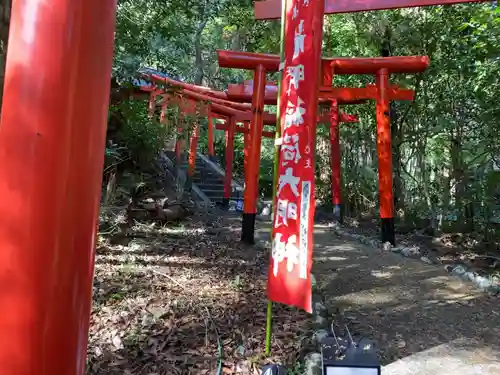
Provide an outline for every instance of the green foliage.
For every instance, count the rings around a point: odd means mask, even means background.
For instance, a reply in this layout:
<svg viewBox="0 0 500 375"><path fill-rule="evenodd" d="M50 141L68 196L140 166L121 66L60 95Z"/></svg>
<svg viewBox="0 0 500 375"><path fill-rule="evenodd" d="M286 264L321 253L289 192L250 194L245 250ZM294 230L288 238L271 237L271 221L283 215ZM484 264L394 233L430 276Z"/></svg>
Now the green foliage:
<svg viewBox="0 0 500 375"><path fill-rule="evenodd" d="M449 7L432 7L331 16L325 22L325 52L330 55L345 56L380 56L383 45L389 46L392 55L428 55L432 64L424 74L415 76L391 75L391 83L413 88L417 93L414 103L393 103L392 132L394 178L401 183L399 210L404 213L415 213L422 217L452 213L458 223L465 218L466 207L473 205L475 222L488 219L481 207L493 205L497 200L485 182L498 172L492 172L492 159L500 145L499 127L500 103L497 98L500 81L499 17L497 11L489 4L469 4ZM341 126L343 180L344 184L344 200L351 209L359 212L377 207L378 189L377 160L375 136L376 123L373 103L354 107L343 107L347 111L358 114L361 120L360 124L345 124ZM336 78L334 85L358 87L373 81L372 77L352 76ZM318 164L326 166L327 150L318 156ZM328 192L327 186L319 185L319 196ZM327 134L319 134L326 140Z"/></svg>
<svg viewBox="0 0 500 375"><path fill-rule="evenodd" d="M123 159L131 160L135 165L147 165L153 162L159 154L165 147L166 142L172 137L173 131L173 127L167 127L161 124L157 120L157 116L153 119L149 119L144 102L138 101L126 101L121 103L119 107L111 109L114 110L120 110L125 120L114 141L121 147L119 152Z"/></svg>
<svg viewBox="0 0 500 375"><path fill-rule="evenodd" d="M393 103L392 129L393 163L398 212L405 215L438 216L452 211L460 222L465 208L473 204L476 222L491 217L500 201L496 183L499 173L492 171L492 157L496 157L500 148L500 100L500 12L489 3L406 9L330 16L325 17L323 56L381 56L382 46L388 47L391 55L428 55L432 63L425 73L416 75L392 74L391 83L415 89L415 101ZM221 90L231 83L253 78L250 72L217 67L216 49L228 49L258 52L279 53L279 22L254 21L251 0L186 0L122 0L119 5L117 26L115 72L120 77L127 77L140 66L148 66L168 72L190 82L196 81ZM352 215L377 209L378 188L375 105L371 102L363 105L344 106L342 110L359 116L360 124L341 124L343 199ZM316 153L317 171L317 198L328 203L331 195L328 127L319 127ZM272 140L263 140L261 157L261 194L270 196L274 147ZM360 87L374 82L373 76L335 76L334 85ZM242 137L236 137L234 170L242 175ZM127 139L137 139L147 144L133 120L129 126ZM217 132L216 141L217 154L223 159L225 146L223 132ZM206 121L202 123L200 148L206 150ZM141 108L145 129L156 129ZM277 75L268 75L269 80L275 80Z"/></svg>

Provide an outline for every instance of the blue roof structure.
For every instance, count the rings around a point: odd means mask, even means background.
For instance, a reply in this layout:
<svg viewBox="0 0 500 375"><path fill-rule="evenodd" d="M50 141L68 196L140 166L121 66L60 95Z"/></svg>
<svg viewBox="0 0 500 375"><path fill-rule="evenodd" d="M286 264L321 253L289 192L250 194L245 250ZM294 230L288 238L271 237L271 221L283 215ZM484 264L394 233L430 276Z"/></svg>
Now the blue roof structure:
<svg viewBox="0 0 500 375"><path fill-rule="evenodd" d="M183 82L178 76L173 76L173 75L150 68L142 68L138 70L138 73L150 74L154 74L161 77L173 79L178 81ZM141 78L135 78L131 81L135 86L142 87L146 86L147 87L153 87L153 84Z"/></svg>

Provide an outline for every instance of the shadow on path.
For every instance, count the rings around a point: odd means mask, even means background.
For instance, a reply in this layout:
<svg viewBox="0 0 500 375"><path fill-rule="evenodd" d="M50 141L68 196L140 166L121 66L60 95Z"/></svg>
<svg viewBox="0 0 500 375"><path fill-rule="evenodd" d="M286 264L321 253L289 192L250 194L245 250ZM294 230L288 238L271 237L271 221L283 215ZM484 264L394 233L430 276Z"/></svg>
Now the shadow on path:
<svg viewBox="0 0 500 375"><path fill-rule="evenodd" d="M341 238L329 232L328 228L318 227L315 231L315 242L313 270L330 311L334 312L334 323L341 327L347 324L354 333L373 339L378 343L384 368L382 375L439 375L443 374L478 375L500 375L500 316L498 298L480 292L472 286L449 274L441 268L365 246L359 243ZM259 222L258 237L265 240L269 238L269 223Z"/></svg>

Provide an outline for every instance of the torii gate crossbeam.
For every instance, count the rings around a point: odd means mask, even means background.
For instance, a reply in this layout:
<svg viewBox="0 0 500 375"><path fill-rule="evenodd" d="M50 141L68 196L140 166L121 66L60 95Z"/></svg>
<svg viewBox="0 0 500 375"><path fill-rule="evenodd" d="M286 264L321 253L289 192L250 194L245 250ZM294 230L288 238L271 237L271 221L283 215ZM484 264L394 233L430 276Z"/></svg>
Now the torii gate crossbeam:
<svg viewBox="0 0 500 375"><path fill-rule="evenodd" d="M325 0L325 14L332 14L349 13L393 9L427 6L446 5L465 3L471 3L486 2L486 0ZM264 1L256 1L254 5L255 19L279 19L281 16L281 0L268 0Z"/></svg>
<svg viewBox="0 0 500 375"><path fill-rule="evenodd" d="M0 310L0 374L33 375L85 375L85 361L90 310L95 246L95 235L101 185L115 24L116 0L15 0L12 4L8 49L7 53L0 138L0 211L5 219L0 228L0 274L8 283L8 288L0 296L0 303L8 308ZM425 0L327 0L326 12L332 12L331 4L344 5L343 12L423 5L453 4L480 1ZM280 18L279 0L256 4L265 11L272 3L279 12L273 17L271 12L265 16L272 18ZM316 40L320 40L322 27L318 27ZM263 106L264 89L262 85L260 102ZM35 64L38 72L32 73ZM21 205L24 213L18 214Z"/></svg>

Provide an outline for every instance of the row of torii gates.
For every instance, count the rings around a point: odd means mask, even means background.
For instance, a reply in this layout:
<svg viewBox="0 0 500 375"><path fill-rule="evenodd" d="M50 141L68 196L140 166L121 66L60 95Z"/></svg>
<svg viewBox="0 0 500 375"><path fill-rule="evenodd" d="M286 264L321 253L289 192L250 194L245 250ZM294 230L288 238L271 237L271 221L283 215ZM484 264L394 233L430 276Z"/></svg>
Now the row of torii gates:
<svg viewBox="0 0 500 375"><path fill-rule="evenodd" d="M1 375L83 375L85 371L91 305L97 218L99 209L116 14L116 0L14 0L12 5L0 131L0 206L2 221L0 228L0 370ZM381 200L384 234L393 226L392 203L389 113L389 74L400 71L403 57L390 60L323 59L322 68L327 89L319 88L319 95L334 108L340 101L328 80L335 74L358 74L364 71L376 75L377 128L381 189ZM280 69L279 57L266 55L236 54L221 52L219 57L221 66L254 70L249 138L250 160L258 159L264 114L263 105L266 99L273 100L266 92L265 74ZM318 6L314 20L317 26L322 26L324 14L470 2L478 2L482 0L326 0L316 0L301 0ZM278 19L281 13L279 0L266 0L255 3L256 19ZM253 233L255 190L247 189L245 200L244 227ZM247 183L257 187L258 163L248 162L247 167ZM312 52L319 58L323 27L317 27ZM427 62L426 58L409 58L413 65L412 72L423 69ZM294 30L286 30L285 36L291 36ZM250 233L243 238L250 241Z"/></svg>
<svg viewBox="0 0 500 375"><path fill-rule="evenodd" d="M224 130L226 134L224 197L222 204L227 207L231 194L232 169L234 154L234 138L236 133L244 133L244 167L245 185L242 241L254 244L255 219L257 211L261 142L263 137L274 138L276 132L263 130L265 125L276 126L276 115L264 111L264 105L277 105L278 87L274 82L266 82L266 73L279 71L279 56L264 54L219 50L218 55L219 67L251 70L255 71L254 79L240 84L230 84L225 92L178 81L152 73L143 73L144 78L152 82L153 86L142 86L142 90L150 93L149 106L150 118L160 106L160 123L166 123L166 110L169 105L178 105L182 115L199 115L208 117L208 154L214 157L214 119L225 121L224 125L216 124L215 129ZM318 94L320 108L317 123L329 123L331 151L330 157L332 202L335 218L342 222L341 207L341 155L339 131L339 124L359 122L356 116L339 111L339 105L363 104L370 100L376 101L377 113L381 114L389 110L389 102L399 100L410 101L414 100L414 91L389 84L389 74L424 72L429 63L428 57L412 56L370 58L323 58L321 71L322 81ZM390 133L390 126L387 116L377 115L377 127L380 185L380 206L383 240L394 243L394 216L392 190L392 157ZM333 87L333 75L371 74L376 76L376 85L370 84L360 88ZM199 131L199 125L195 123L189 142L188 177L194 174ZM179 136L175 148L178 161L183 150L183 141ZM299 150L289 149L288 153L293 154ZM295 116L300 117L301 113L297 110Z"/></svg>

